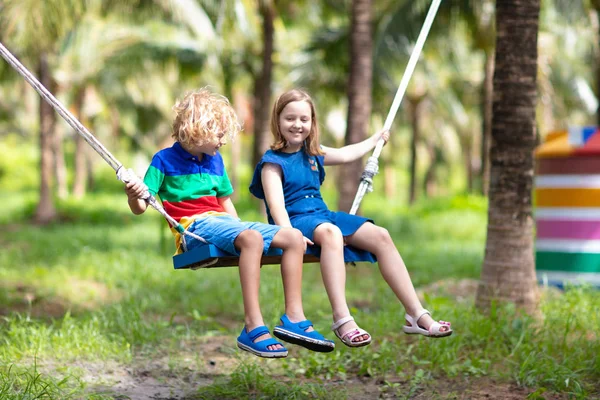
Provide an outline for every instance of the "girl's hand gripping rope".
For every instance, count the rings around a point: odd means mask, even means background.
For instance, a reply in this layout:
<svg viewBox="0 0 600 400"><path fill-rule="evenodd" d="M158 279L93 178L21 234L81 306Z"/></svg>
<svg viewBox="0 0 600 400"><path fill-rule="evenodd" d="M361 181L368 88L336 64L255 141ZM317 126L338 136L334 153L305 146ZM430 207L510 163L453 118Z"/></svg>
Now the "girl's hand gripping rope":
<svg viewBox="0 0 600 400"><path fill-rule="evenodd" d="M375 134L376 141L374 142L380 141L378 140L383 139L385 144L389 141L390 135L390 131L387 129L383 129L381 130Z"/></svg>

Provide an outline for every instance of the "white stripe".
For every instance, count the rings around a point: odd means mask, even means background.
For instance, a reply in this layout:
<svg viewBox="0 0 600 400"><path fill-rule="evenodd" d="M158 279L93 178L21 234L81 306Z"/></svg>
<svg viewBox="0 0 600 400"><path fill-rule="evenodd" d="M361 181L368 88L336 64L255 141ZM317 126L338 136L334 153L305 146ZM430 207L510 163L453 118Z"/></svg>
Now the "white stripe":
<svg viewBox="0 0 600 400"><path fill-rule="evenodd" d="M582 146L584 143L583 127L569 127L568 130L568 143L573 146L578 147Z"/></svg>
<svg viewBox="0 0 600 400"><path fill-rule="evenodd" d="M600 240L574 240L552 239L538 239L536 242L536 250L555 252L589 253L600 253Z"/></svg>
<svg viewBox="0 0 600 400"><path fill-rule="evenodd" d="M593 208L591 207L581 208L539 207L534 212L536 220L556 220L560 219L569 220L600 220L600 208Z"/></svg>
<svg viewBox="0 0 600 400"><path fill-rule="evenodd" d="M537 279L545 285L552 285L557 283L561 284L565 282L576 283L588 283L596 286L600 286L600 273L584 273L570 272L556 271L536 270Z"/></svg>
<svg viewBox="0 0 600 400"><path fill-rule="evenodd" d="M600 188L600 174L582 174L580 175L540 175L535 177L535 187L538 188Z"/></svg>

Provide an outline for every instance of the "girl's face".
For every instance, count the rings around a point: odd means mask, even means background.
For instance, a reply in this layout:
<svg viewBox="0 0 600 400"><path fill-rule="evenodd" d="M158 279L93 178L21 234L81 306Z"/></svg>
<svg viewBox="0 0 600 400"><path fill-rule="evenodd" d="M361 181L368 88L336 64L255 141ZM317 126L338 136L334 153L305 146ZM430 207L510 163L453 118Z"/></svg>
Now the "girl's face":
<svg viewBox="0 0 600 400"><path fill-rule="evenodd" d="M309 103L305 101L295 101L289 103L284 107L279 116L279 127L280 131L287 143L287 147L282 151L292 153L298 151L301 149L305 140L309 136L312 124L311 111L311 107Z"/></svg>

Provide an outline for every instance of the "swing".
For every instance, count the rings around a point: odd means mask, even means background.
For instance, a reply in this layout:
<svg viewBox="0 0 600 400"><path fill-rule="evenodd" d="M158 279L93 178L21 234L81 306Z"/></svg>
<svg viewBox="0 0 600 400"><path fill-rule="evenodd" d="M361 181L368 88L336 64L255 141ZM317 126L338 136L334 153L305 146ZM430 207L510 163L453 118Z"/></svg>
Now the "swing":
<svg viewBox="0 0 600 400"><path fill-rule="evenodd" d="M202 268L210 268L234 266L238 266L239 259L237 255L224 251L211 244L203 244L195 248L174 256L173 261L174 269L190 269L194 270ZM282 250L277 248L270 248L267 254L263 255L260 265L267 265L280 264L281 260ZM304 256L304 263L318 263L319 259L310 248Z"/></svg>
<svg viewBox="0 0 600 400"><path fill-rule="evenodd" d="M118 179L126 183L136 178L132 171L125 168L46 88L12 55L4 45L0 42L0 54L55 110L115 171ZM162 205L147 191L142 197L149 205L163 215L170 225L181 234L190 236L204 243L192 250L173 256L174 269L191 269L225 267L238 265L239 259L237 255L226 252L207 242L199 236L185 230L175 219L168 215ZM421 52L423 46L440 4L442 0L433 0L420 33L395 96L383 128L389 130L400 104ZM377 144L372 155L368 159L365 169L362 174L358 190L349 214L355 214L365 193L373 191L372 178L378 173L378 158L385 142L381 139ZM281 249L272 248L261 260L261 265L281 264ZM319 262L319 248L310 247L303 258L305 263ZM353 259L347 256L345 251L345 259L347 263L366 260L365 254L360 254Z"/></svg>

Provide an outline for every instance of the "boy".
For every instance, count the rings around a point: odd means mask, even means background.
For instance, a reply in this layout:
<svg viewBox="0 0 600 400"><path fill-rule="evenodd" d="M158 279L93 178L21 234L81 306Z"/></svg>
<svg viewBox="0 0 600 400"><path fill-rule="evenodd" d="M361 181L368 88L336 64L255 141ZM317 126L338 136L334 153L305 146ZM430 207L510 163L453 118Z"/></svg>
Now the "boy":
<svg viewBox="0 0 600 400"><path fill-rule="evenodd" d="M173 107L175 114L172 136L175 141L174 145L155 154L142 182L138 180L126 184L125 190L128 196L128 204L133 214L142 214L147 208L147 203L139 198L146 189L152 194L160 197L165 211L187 229L225 251L239 255L239 269L245 316L245 325L237 341L237 347L261 357L278 358L287 356L287 349L269 335L269 330L265 327L259 304L260 263L262 255L272 245L283 250L281 269L283 279L285 302L285 313L274 331L279 338L316 351L326 352L334 350L334 343L315 331L304 315L301 297L302 264L305 246L303 237L299 230L254 222L243 222L239 220L236 210L230 198L233 189L227 175L222 158L218 151L229 139L233 139L241 129L234 111L227 99L204 88L188 94ZM178 254L184 248L190 250L202 243L198 240L181 235L173 228Z"/></svg>

